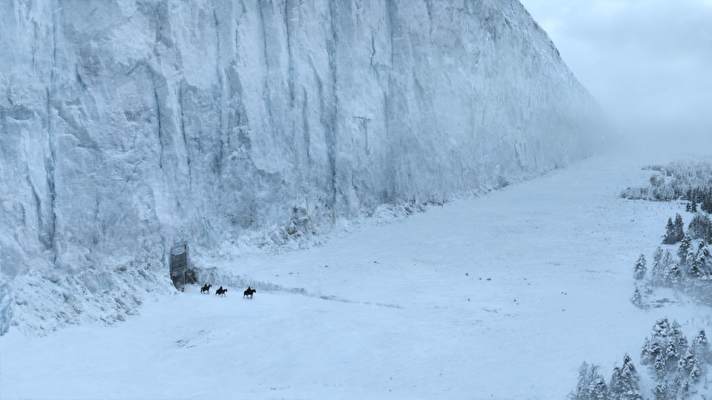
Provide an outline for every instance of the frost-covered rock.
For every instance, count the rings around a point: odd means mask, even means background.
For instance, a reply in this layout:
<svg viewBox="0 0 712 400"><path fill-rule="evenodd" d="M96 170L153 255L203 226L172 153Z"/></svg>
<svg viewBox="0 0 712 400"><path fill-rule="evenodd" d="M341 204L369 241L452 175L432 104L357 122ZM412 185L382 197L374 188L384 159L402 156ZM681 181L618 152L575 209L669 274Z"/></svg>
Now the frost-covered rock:
<svg viewBox="0 0 712 400"><path fill-rule="evenodd" d="M37 290L50 297L56 285L45 277L69 275L71 282L122 287L124 278L113 271L118 266L149 266L150 274L167 275L166 252L177 238L207 249L250 232L269 229L291 235L374 210L380 204L403 201L439 201L454 193L495 186L554 168L589 153L595 141L589 131L598 114L594 102L565 66L552 43L517 0L414 0L197 1L111 0L93 2L8 0L0 3L0 241L2 277L16 289L19 277L36 277ZM44 297L19 291L15 302L26 314L45 309L34 304ZM102 318L116 314L111 301L81 314ZM58 314L37 321L47 327L73 319Z"/></svg>

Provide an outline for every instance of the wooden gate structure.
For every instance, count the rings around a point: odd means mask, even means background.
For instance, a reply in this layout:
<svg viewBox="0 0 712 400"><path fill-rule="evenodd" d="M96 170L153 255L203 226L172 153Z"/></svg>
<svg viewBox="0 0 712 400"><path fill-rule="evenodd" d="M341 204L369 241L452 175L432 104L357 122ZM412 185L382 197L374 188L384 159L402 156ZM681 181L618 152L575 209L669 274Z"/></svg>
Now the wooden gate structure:
<svg viewBox="0 0 712 400"><path fill-rule="evenodd" d="M170 276L173 283L176 288L182 291L186 285L195 283L196 281L195 273L190 269L189 258L189 250L187 242L179 242L171 248L169 264Z"/></svg>

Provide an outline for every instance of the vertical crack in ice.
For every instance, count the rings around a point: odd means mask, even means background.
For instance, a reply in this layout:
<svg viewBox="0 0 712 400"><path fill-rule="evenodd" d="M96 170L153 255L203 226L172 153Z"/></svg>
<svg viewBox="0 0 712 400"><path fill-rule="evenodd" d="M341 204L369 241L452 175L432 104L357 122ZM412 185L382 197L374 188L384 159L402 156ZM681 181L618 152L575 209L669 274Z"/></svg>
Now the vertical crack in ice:
<svg viewBox="0 0 712 400"><path fill-rule="evenodd" d="M190 152L191 152L187 137L185 122L184 107L185 109L184 98L185 84L185 80L181 80L179 85L178 96L178 102L180 118L180 128L181 136L183 141L186 160L185 160L188 172L189 189L192 189L192 183L191 156Z"/></svg>
<svg viewBox="0 0 712 400"><path fill-rule="evenodd" d="M288 61L288 79L287 79L290 102L290 108L294 108L295 98L295 80L296 82L293 55L292 23L294 8L293 0L285 0L285 7L283 16L286 36L286 40Z"/></svg>
<svg viewBox="0 0 712 400"><path fill-rule="evenodd" d="M264 81L263 82L265 107L269 124L271 135L275 134L274 130L276 126L273 105L273 95L270 83L272 79L272 69L275 67L272 62L269 52L269 35L268 26L265 13L265 7L270 7L270 16L272 16L271 2L260 2L259 9L260 24L262 39L262 49L265 65ZM271 17L269 22L272 22Z"/></svg>
<svg viewBox="0 0 712 400"><path fill-rule="evenodd" d="M337 74L336 45L338 42L338 35L336 2L331 1L329 4L329 11L331 35L326 44L327 48L331 90L331 98L326 132L327 156L330 176L331 194L330 202L331 206L332 218L335 218L337 193L336 149L337 145L337 115L338 111Z"/></svg>
<svg viewBox="0 0 712 400"><path fill-rule="evenodd" d="M433 29L433 13L434 13L432 0L425 0L426 9L428 17L429 23L429 37L432 37Z"/></svg>
<svg viewBox="0 0 712 400"><path fill-rule="evenodd" d="M153 86L153 90L154 104L157 122L157 133L159 148L159 168L163 170L164 154L164 145L163 136L162 115L160 101L159 97L158 90L155 80L155 75L156 73L152 71L153 78L152 80Z"/></svg>
<svg viewBox="0 0 712 400"><path fill-rule="evenodd" d="M306 90L303 86L302 91L302 111L303 137L307 162L307 166L308 170L312 170L311 169L312 162L310 149L311 145L310 131L309 120L308 99L308 95Z"/></svg>
<svg viewBox="0 0 712 400"><path fill-rule="evenodd" d="M394 102L393 98L396 93L397 85L395 81L395 24L396 12L394 0L387 0L385 5L386 23L390 48L390 63L388 67L387 78L387 85L383 94L383 115L385 126L385 138L388 143L386 147L386 187L384 195L382 197L382 201L387 202L395 201L397 172L396 163L396 146L394 142L393 122L392 119L397 115L394 106Z"/></svg>
<svg viewBox="0 0 712 400"><path fill-rule="evenodd" d="M45 168L49 198L49 223L47 227L47 235L48 237L46 246L51 250L53 264L57 262L56 230L57 219L56 208L56 148L52 106L54 88L56 84L57 54L57 23L58 13L53 13L52 18L52 55L50 73L50 81L45 90L46 104L45 110L47 117L47 132L49 156L45 163Z"/></svg>
<svg viewBox="0 0 712 400"><path fill-rule="evenodd" d="M44 221L42 209L42 202L37 190L30 177L29 167L25 173L25 178L27 183L30 188L34 203L38 227L41 229L38 229L38 237L39 241L43 244L46 249L51 249L51 244L47 235L47 231L44 225Z"/></svg>
<svg viewBox="0 0 712 400"><path fill-rule="evenodd" d="M224 79L222 68L220 32L220 24L217 12L217 9L213 8L213 24L215 31L216 55L216 77L218 81L218 97L219 102L218 113L218 149L215 159L215 172L219 179L222 179L225 153L225 124L224 111L226 107L226 101Z"/></svg>
<svg viewBox="0 0 712 400"><path fill-rule="evenodd" d="M386 23L388 30L390 45L391 58L390 62L391 72L394 68L395 48L395 35L396 31L395 26L395 20L397 13L397 7L394 0L386 0Z"/></svg>
<svg viewBox="0 0 712 400"><path fill-rule="evenodd" d="M375 69L375 65L374 60L376 54L375 37L372 33L370 43L371 48L370 57L370 66L376 73Z"/></svg>

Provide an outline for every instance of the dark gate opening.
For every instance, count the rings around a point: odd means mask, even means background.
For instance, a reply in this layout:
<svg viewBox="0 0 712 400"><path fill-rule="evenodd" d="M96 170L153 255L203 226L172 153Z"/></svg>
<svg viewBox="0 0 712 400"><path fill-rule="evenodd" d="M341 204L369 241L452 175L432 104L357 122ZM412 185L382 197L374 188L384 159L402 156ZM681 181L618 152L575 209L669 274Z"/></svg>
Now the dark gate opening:
<svg viewBox="0 0 712 400"><path fill-rule="evenodd" d="M195 284L197 281L195 272L190 268L189 251L188 246L186 242L182 242L177 244L171 249L170 254L169 266L171 279L175 287L179 290L183 291L186 285Z"/></svg>

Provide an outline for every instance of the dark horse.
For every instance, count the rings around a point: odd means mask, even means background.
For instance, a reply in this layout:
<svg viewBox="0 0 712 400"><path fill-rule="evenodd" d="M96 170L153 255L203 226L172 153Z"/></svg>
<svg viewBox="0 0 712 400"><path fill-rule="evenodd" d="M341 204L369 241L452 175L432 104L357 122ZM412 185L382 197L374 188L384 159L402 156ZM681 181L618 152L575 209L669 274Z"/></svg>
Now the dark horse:
<svg viewBox="0 0 712 400"><path fill-rule="evenodd" d="M200 293L203 294L208 294L210 293L210 289L212 285L205 283L201 288Z"/></svg>
<svg viewBox="0 0 712 400"><path fill-rule="evenodd" d="M228 290L227 288L222 288L222 286L216 290L215 294L219 296L225 296Z"/></svg>
<svg viewBox="0 0 712 400"><path fill-rule="evenodd" d="M257 291L256 290L248 286L248 287L243 293L243 298L248 298L252 299L253 298L253 294Z"/></svg>

